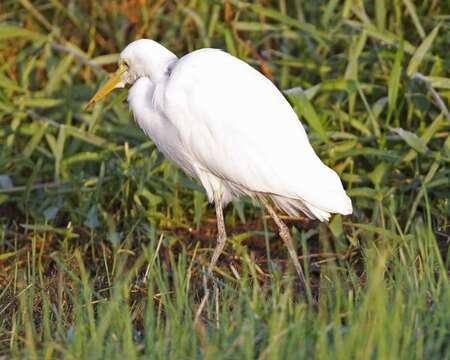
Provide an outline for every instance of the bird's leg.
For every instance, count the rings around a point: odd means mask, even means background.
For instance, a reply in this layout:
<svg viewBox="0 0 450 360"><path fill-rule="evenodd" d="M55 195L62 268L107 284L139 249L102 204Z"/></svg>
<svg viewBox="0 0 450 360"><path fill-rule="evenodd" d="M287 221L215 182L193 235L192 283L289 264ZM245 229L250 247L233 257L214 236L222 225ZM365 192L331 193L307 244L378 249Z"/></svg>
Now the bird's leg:
<svg viewBox="0 0 450 360"><path fill-rule="evenodd" d="M213 253L210 264L208 268L208 275L211 275L215 265L216 265L218 259L222 253L225 246L226 240L226 232L223 214L222 203L222 195L218 192L214 192L214 201L216 214L218 235L217 236L217 244Z"/></svg>
<svg viewBox="0 0 450 360"><path fill-rule="evenodd" d="M222 195L218 192L214 192L214 201L216 213L218 234L217 239L217 243L209 265L207 273L207 277L210 278L218 259L223 251L226 241L226 232L223 214L222 203ZM205 279L205 293L195 315L194 324L197 323L209 296L209 290Z"/></svg>
<svg viewBox="0 0 450 360"><path fill-rule="evenodd" d="M288 249L289 254L293 262L301 282L301 285L304 291L306 288L306 281L304 273L302 268L299 262L298 258L289 230L282 220L278 216L275 211L264 196L265 195L258 195L259 198L278 227L280 236L284 242Z"/></svg>

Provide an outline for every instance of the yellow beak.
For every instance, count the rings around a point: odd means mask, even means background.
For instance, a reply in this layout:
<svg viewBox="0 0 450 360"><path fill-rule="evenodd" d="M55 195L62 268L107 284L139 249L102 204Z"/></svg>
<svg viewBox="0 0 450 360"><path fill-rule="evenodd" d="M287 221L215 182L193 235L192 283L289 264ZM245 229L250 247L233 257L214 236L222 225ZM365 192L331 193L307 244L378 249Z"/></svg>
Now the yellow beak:
<svg viewBox="0 0 450 360"><path fill-rule="evenodd" d="M121 88L125 85L122 81L122 75L128 68L127 64L122 63L119 68L112 76L103 87L101 87L89 101L88 106L87 104L86 109L94 105L99 101L106 96L113 90L116 88Z"/></svg>

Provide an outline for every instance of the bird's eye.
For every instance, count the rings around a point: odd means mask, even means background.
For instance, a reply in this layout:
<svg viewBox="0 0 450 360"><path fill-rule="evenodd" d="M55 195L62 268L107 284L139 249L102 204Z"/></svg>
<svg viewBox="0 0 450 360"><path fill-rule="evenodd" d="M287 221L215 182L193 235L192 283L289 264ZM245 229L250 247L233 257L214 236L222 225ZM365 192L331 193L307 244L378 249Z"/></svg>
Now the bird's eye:
<svg viewBox="0 0 450 360"><path fill-rule="evenodd" d="M123 72L127 70L129 67L128 61L124 60L119 63L119 71Z"/></svg>

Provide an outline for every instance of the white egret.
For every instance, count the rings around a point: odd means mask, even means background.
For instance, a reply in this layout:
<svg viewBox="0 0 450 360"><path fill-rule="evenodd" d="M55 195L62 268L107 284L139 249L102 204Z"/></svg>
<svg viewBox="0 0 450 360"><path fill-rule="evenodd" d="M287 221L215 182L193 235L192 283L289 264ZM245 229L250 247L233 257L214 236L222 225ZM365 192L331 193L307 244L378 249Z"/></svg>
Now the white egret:
<svg viewBox="0 0 450 360"><path fill-rule="evenodd" d="M94 104L115 88L131 85L128 97L129 105L135 119L145 134L151 138L162 153L193 177L199 179L205 189L210 202L214 202L216 211L218 232L217 244L208 269L211 273L225 245L226 235L222 209L230 201L244 195L258 198L264 205L280 229L280 235L286 244L300 278L304 283L304 276L288 230L269 203L268 198L280 209L290 215L304 214L310 218L327 221L331 213L352 214L352 205L337 174L320 160L309 143L305 130L288 102L272 82L246 63L221 50L207 48L198 50L179 58L157 42L147 39L131 42L120 54L118 71L93 97L88 104Z"/></svg>

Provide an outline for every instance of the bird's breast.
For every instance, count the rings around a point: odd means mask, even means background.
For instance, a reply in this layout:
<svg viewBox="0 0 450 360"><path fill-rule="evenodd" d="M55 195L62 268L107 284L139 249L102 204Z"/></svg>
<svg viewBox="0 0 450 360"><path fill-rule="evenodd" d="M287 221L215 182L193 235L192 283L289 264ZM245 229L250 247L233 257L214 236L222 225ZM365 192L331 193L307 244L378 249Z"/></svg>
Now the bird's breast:
<svg viewBox="0 0 450 360"><path fill-rule="evenodd" d="M161 87L155 85L149 78L143 77L136 81L130 90L128 98L130 109L138 125L143 131L155 144L160 151L168 158L174 162L189 174L195 176L195 171L191 155L186 147L183 146L179 130L168 120L163 112L159 109L163 100Z"/></svg>

